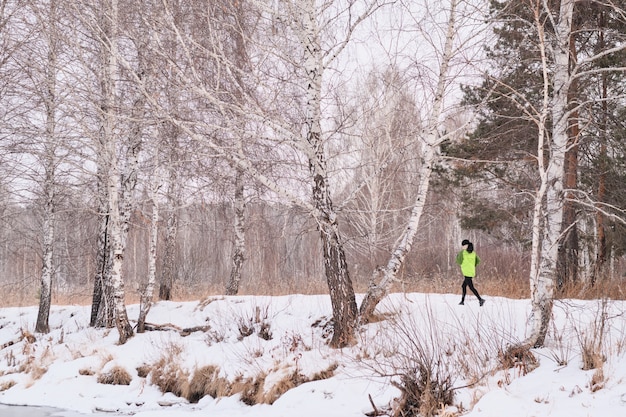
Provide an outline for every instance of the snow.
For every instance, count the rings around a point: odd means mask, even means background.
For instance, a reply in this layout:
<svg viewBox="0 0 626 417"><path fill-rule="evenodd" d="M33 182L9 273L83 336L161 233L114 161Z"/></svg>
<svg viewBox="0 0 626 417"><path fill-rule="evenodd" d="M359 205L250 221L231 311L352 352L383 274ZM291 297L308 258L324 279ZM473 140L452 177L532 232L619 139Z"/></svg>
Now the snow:
<svg viewBox="0 0 626 417"><path fill-rule="evenodd" d="M458 294L390 294L377 309L379 321L361 327L356 345L341 349L328 348L328 321L331 315L330 299L327 295L251 296L216 297L200 302L157 302L151 309L147 322L168 326L169 330L149 331L134 336L125 344L119 346L117 330L89 328L89 306L52 306L49 334L33 334L38 307L2 308L0 312L0 404L42 406L68 410L51 415L73 417L87 414L132 415L143 417L181 417L200 411L211 416L300 417L361 417L373 411L372 401L378 410L388 412L400 397L398 375L419 363L419 358L444 359L432 362L435 372L449 377L454 389L454 404L440 409L440 415L479 417L529 417L626 416L626 322L623 317L624 301L564 300L555 302L554 317L544 348L531 350L537 364L518 362L503 370L500 359L507 347L524 339L530 301L491 297L482 308L474 298L467 298L465 306L458 306ZM219 375L229 381L266 374L263 391L268 392L286 376L296 372L311 380L286 391L271 404L246 405L239 394L216 398L204 396L196 404L170 393L163 393L153 384L152 374L141 378L136 368L160 362L163 368L173 367L191 378L195 370L210 364L219 367ZM129 385L98 384L98 377L116 367L122 367L133 377ZM582 370L584 350L599 353L599 367ZM312 381L313 374L334 368L331 377ZM129 305L128 312L130 318L138 317L138 305ZM175 329L203 327L185 336ZM253 333L243 337L240 327L249 327ZM0 406L0 417L9 415L6 407ZM32 333L36 340L21 337Z"/></svg>

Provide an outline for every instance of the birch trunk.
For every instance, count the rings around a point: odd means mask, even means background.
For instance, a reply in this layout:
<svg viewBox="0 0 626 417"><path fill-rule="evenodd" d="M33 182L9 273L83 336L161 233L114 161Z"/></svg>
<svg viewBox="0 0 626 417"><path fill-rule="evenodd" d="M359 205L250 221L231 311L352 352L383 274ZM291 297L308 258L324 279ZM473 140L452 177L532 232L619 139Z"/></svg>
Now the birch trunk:
<svg viewBox="0 0 626 417"><path fill-rule="evenodd" d="M349 276L344 249L340 238L337 217L333 207L328 181L327 165L321 133L321 91L323 70L322 53L315 13L315 0L302 1L302 16L303 31L301 38L304 55L304 64L307 77L306 102L306 124L305 139L312 182L312 201L319 213L317 220L321 237L326 280L330 294L333 313L334 330L330 345L334 347L342 347L354 343L358 314L352 282Z"/></svg>
<svg viewBox="0 0 626 417"><path fill-rule="evenodd" d="M237 169L235 182L234 221L234 226L235 238L232 259L232 267L226 289L226 295L235 295L239 292L239 287L242 275L242 271L245 255L245 204L244 195L243 170Z"/></svg>
<svg viewBox="0 0 626 417"><path fill-rule="evenodd" d="M568 143L568 93L571 81L569 71L570 39L573 11L575 0L562 0L560 6L555 33L555 41L552 47L553 60L552 67L552 90L550 102L552 125L550 148L550 156L546 171L546 184L545 219L541 242L540 257L536 276L531 277L531 312L529 320L529 330L528 344L535 347L543 346L551 317L557 274L557 264L560 238L562 227L564 202L563 189L566 150Z"/></svg>
<svg viewBox="0 0 626 417"><path fill-rule="evenodd" d="M235 295L239 292L239 287L242 277L243 266L245 258L245 229L246 225L245 220L245 205L244 170L237 166L235 174L234 207L234 242L232 256L232 266L226 289L226 295ZM244 35L245 19L244 12L241 2L235 2L230 5L232 8L232 17L236 23L236 29L228 33L234 42L234 56L233 60L236 67L236 71L234 77L238 87L233 93L236 102L242 102L243 96L241 90L245 90L246 86L240 74L250 71L250 64L247 57L245 39L249 34ZM238 141L237 146L239 154L243 154L243 137L239 134L237 139Z"/></svg>
<svg viewBox="0 0 626 417"><path fill-rule="evenodd" d="M149 257L148 258L148 279L145 289L142 291L140 299L140 310L137 325L137 333L143 333L145 330L145 324L146 318L151 308L156 282L156 265L158 234L159 208L157 194L160 184L155 179L152 189L152 212L150 230ZM159 178L155 173L154 177Z"/></svg>
<svg viewBox="0 0 626 417"><path fill-rule="evenodd" d="M170 160L167 199L169 205L167 218L162 269L159 290L159 299L164 300L170 300L172 296L172 289L174 280L175 268L176 241L178 232L178 216L176 207L179 205L178 196L177 172L173 162L177 158L173 155Z"/></svg>
<svg viewBox="0 0 626 417"><path fill-rule="evenodd" d="M56 2L51 0L48 9L49 15L45 18L48 22L47 32L48 42L48 55L46 71L46 89L44 99L46 114L46 122L43 157L45 173L45 177L43 186L44 202L43 237L43 251L39 307L37 320L35 328L36 332L49 333L49 317L52 293L52 280L54 272L53 257L55 229L55 174L56 158L55 151L56 111L57 103L56 94L57 58L56 54L57 42L55 29L57 16L56 9Z"/></svg>
<svg viewBox="0 0 626 417"><path fill-rule="evenodd" d="M137 182L139 167L139 154L142 144L142 131L141 122L145 116L145 99L143 93L138 93L132 111L132 125L130 134L128 140L126 155L126 164L124 168L124 173L121 178L122 184L122 200L120 209L121 223L121 238L122 250L125 250L127 238L130 228L130 223L132 212L135 206L135 200L134 195ZM144 71L141 67L143 59L139 59L140 66L137 77L142 81Z"/></svg>
<svg viewBox="0 0 626 417"><path fill-rule="evenodd" d="M107 190L105 182L105 165L103 151L99 157L97 178L99 225L97 244L96 271L95 272L90 321L90 327L111 327L113 324L113 308L112 291L110 290L111 252L109 233L109 226L108 201Z"/></svg>
<svg viewBox="0 0 626 417"><path fill-rule="evenodd" d="M35 331L41 333L49 333L49 316L51 304L52 290L52 280L54 268L53 261L53 250L55 230L55 221L54 192L53 175L51 171L55 169L49 165L46 169L47 173L44 194L45 203L44 208L43 235L43 251L40 294L39 307ZM52 160L50 165L54 164Z"/></svg>
<svg viewBox="0 0 626 417"><path fill-rule="evenodd" d="M108 6L108 20L105 24L104 42L106 50L103 71L103 133L105 140L105 152L107 164L107 181L110 224L110 235L113 254L111 272L111 283L116 325L119 333L119 343L123 344L134 334L129 322L124 301L124 284L122 274L122 266L124 254L124 234L119 203L119 173L117 153L117 142L114 127L116 119L115 108L115 83L117 75L117 45L118 5L117 0L111 0Z"/></svg>
<svg viewBox="0 0 626 417"><path fill-rule="evenodd" d="M360 321L364 323L370 321L377 305L388 293L392 282L397 278L397 274L412 246L423 212L428 193L433 166L437 158L437 151L442 139L438 133L442 112L445 89L448 81L450 61L453 57L453 43L456 32L456 12L457 0L450 0L450 14L448 18L446 38L433 105L430 113L423 140L422 165L420 169L420 177L419 186L412 210L405 229L389 259L386 265L375 272L365 297L360 305ZM382 274L380 282L376 285L375 280Z"/></svg>

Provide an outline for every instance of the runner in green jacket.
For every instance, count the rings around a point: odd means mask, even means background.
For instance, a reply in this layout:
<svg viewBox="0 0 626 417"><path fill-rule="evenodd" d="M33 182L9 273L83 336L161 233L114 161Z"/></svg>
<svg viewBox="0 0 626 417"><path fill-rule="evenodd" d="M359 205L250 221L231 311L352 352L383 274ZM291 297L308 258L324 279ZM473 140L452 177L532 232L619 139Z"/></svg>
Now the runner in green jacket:
<svg viewBox="0 0 626 417"><path fill-rule="evenodd" d="M460 266L464 279L462 286L462 297L460 305L464 305L467 286L471 290L478 299L480 307L484 304L485 300L481 298L478 292L473 285L473 279L476 275L476 266L480 263L480 259L474 250L473 245L469 240L465 239L461 244L463 248L458 254L456 258L456 263Z"/></svg>

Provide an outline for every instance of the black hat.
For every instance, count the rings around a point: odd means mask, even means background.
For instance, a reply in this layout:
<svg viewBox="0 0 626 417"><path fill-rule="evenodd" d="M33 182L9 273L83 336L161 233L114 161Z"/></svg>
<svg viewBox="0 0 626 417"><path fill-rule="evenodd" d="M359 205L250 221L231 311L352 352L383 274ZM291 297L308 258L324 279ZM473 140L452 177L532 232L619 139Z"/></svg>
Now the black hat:
<svg viewBox="0 0 626 417"><path fill-rule="evenodd" d="M472 242L468 241L470 240L464 239L461 244L463 246L468 245Z"/></svg>

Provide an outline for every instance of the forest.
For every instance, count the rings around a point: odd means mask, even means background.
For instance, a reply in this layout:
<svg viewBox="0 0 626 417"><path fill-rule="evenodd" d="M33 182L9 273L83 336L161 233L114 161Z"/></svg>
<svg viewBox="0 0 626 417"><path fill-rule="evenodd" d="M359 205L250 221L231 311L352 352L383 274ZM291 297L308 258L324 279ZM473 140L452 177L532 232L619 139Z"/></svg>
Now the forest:
<svg viewBox="0 0 626 417"><path fill-rule="evenodd" d="M91 304L91 326L117 328L121 345L142 328L155 300L187 300L222 294L328 294L332 304L333 348L352 344L359 324L370 321L379 302L393 291L459 293L462 278L454 259L463 239L472 240L481 258L477 283L484 294L531 299L528 346L542 346L555 297L623 298L626 237L626 8L618 0L490 0L432 0L148 0L137 2L122 0L0 0L0 305L39 305L36 332L46 333L51 304ZM140 303L137 327L130 326L126 303ZM354 293L364 295L359 306Z"/></svg>

